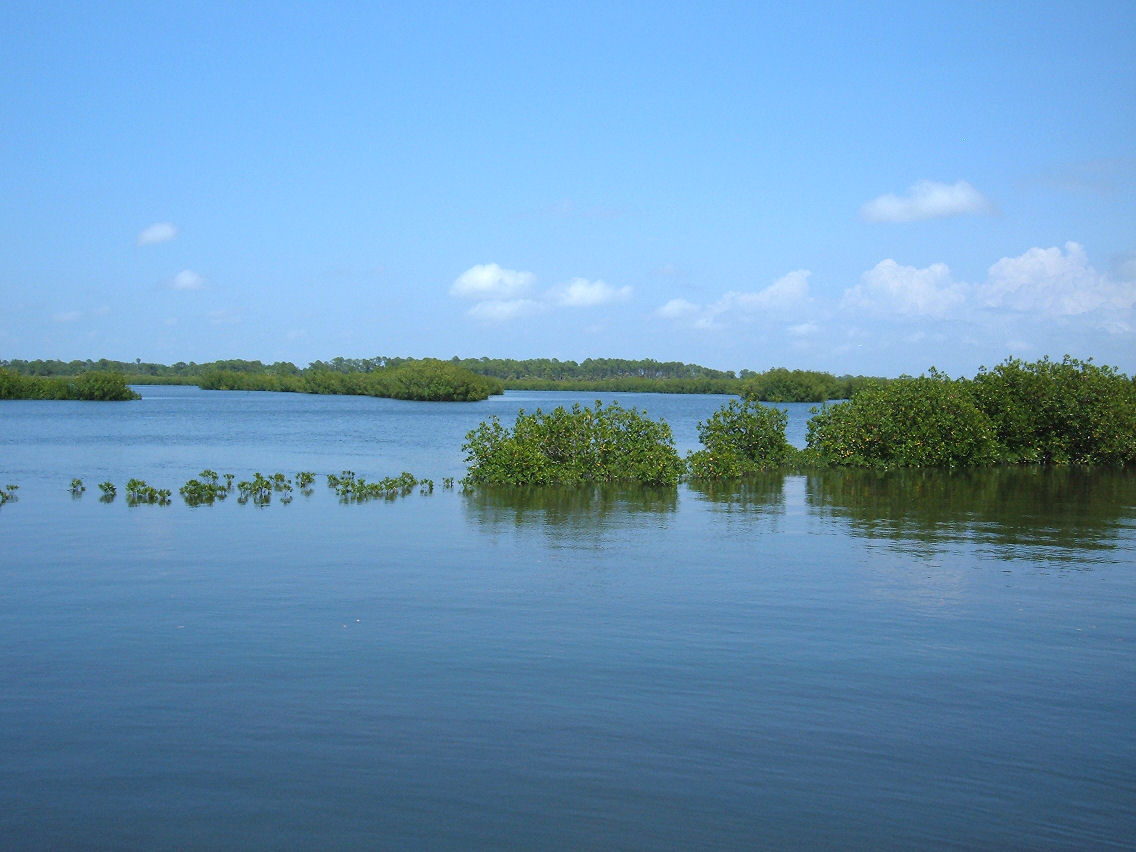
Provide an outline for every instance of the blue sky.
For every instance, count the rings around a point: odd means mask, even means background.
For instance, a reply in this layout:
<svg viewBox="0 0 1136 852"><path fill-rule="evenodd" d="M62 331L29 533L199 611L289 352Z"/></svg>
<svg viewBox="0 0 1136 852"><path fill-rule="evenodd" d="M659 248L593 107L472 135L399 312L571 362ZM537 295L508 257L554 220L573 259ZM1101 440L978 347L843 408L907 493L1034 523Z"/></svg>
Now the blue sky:
<svg viewBox="0 0 1136 852"><path fill-rule="evenodd" d="M0 17L0 358L116 358L168 362L238 357L306 363L337 356L649 357L738 370L779 366L891 375L937 367L957 376L1007 358L1071 354L1136 372L1136 12L1133 3L702 3L440 4L66 3L9 1Z"/></svg>

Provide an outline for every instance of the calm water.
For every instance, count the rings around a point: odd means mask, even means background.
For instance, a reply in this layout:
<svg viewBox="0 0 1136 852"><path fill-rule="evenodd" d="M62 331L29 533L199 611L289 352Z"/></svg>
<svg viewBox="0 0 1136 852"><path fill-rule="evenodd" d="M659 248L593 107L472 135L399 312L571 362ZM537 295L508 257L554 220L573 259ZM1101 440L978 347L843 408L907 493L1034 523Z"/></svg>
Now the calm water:
<svg viewBox="0 0 1136 852"><path fill-rule="evenodd" d="M595 396L523 393L468 406L145 387L137 404L0 402L0 483L20 483L19 500L0 507L0 848L26 848L523 848L1133 848L1136 814L1136 474L1065 471L772 477L721 490L512 491L465 495L455 490L345 506L322 484L289 505L185 507L176 488L204 467L237 474L351 469L372 479L406 470L436 479L463 474L462 435L483 419ZM726 398L608 395L668 419L682 451L697 446L696 426ZM96 482L137 476L176 493L169 507L100 503ZM790 436L801 445L809 406L792 406ZM89 491L73 500L66 485L80 475Z"/></svg>

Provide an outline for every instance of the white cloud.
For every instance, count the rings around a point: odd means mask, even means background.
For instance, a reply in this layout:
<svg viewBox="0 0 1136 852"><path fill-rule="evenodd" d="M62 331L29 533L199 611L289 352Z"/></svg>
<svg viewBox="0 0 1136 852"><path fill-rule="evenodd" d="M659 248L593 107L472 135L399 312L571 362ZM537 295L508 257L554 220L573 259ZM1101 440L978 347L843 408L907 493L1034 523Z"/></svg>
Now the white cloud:
<svg viewBox="0 0 1136 852"><path fill-rule="evenodd" d="M476 300L475 304L466 312L469 317L488 322L501 322L548 311L554 308L582 308L599 306L629 299L632 293L631 286L615 287L601 280L592 281L582 278L575 278L551 288L540 294L528 295L536 278L531 272L504 269L495 264L473 266L456 278L449 290L450 296Z"/></svg>
<svg viewBox="0 0 1136 852"><path fill-rule="evenodd" d="M1020 256L1002 258L990 267L987 282L979 288L979 299L984 306L1059 316L1073 316L1100 309L1125 310L1136 306L1136 281L1116 282L1095 270L1089 263L1084 249L1080 244L1070 241L1065 244L1064 252L1059 248L1032 248Z"/></svg>
<svg viewBox="0 0 1136 852"><path fill-rule="evenodd" d="M463 298L505 300L516 299L526 292L536 279L530 272L504 269L492 262L491 264L475 265L461 274L453 283L449 291L452 296Z"/></svg>
<svg viewBox="0 0 1136 852"><path fill-rule="evenodd" d="M583 278L576 278L555 288L549 294L549 298L556 304L567 307L591 307L617 301L625 301L631 297L632 289L629 285L617 289L601 280L590 282Z"/></svg>
<svg viewBox="0 0 1136 852"><path fill-rule="evenodd" d="M503 322L542 312L546 307L543 303L530 299L514 299L510 300L488 300L479 302L469 309L468 315L478 320L488 322Z"/></svg>
<svg viewBox="0 0 1136 852"><path fill-rule="evenodd" d="M923 179L910 187L907 196L883 195L864 204L860 210L861 217L868 221L898 223L956 216L991 213L994 205L987 198L967 181L961 180L953 184L946 184Z"/></svg>
<svg viewBox="0 0 1136 852"><path fill-rule="evenodd" d="M52 315L52 321L60 323L72 323L78 321L81 317L81 312L77 310L70 310L72 311L59 312Z"/></svg>
<svg viewBox="0 0 1136 852"><path fill-rule="evenodd" d="M902 266L892 259L885 259L861 276L861 283L845 292L842 302L843 309L865 309L874 313L943 318L965 302L967 286L952 281L950 270L945 264L937 263L925 268Z"/></svg>
<svg viewBox="0 0 1136 852"><path fill-rule="evenodd" d="M802 306L807 302L809 294L808 278L812 274L807 270L794 270L760 291L728 291L712 304L701 306L682 299L673 299L656 310L654 315L667 319L692 321L695 326L701 328L718 328L730 319L751 319L755 316L773 313L781 313Z"/></svg>
<svg viewBox="0 0 1136 852"><path fill-rule="evenodd" d="M195 272L187 269L180 272L171 279L169 285L172 289L185 291L198 290L202 288L204 284L204 278Z"/></svg>
<svg viewBox="0 0 1136 852"><path fill-rule="evenodd" d="M159 222L150 225L141 231L137 237L136 244L139 246L162 243L173 240L178 235L178 230L176 226L169 222Z"/></svg>
<svg viewBox="0 0 1136 852"><path fill-rule="evenodd" d="M667 319L682 319L689 318L699 313L702 309L698 305L681 298L674 298L654 311L657 316Z"/></svg>
<svg viewBox="0 0 1136 852"><path fill-rule="evenodd" d="M807 323L798 324L790 326L786 329L787 333L792 336L799 337L811 336L819 332L820 328L816 323L806 322Z"/></svg>

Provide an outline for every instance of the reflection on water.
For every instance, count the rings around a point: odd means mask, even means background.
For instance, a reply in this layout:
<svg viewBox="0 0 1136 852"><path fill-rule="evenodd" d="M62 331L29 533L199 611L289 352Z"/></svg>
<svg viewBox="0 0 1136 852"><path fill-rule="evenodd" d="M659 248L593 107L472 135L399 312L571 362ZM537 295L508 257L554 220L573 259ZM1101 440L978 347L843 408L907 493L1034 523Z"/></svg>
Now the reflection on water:
<svg viewBox="0 0 1136 852"><path fill-rule="evenodd" d="M1113 550L1122 531L1133 528L1136 517L1136 471L1073 468L998 468L956 472L933 470L876 472L872 471L829 470L808 475L807 500L811 509L825 516L846 520L853 535L925 545L935 549L952 542L973 541L1006 559L1043 559L1073 563L1093 563L1094 551Z"/></svg>
<svg viewBox="0 0 1136 852"><path fill-rule="evenodd" d="M615 529L622 531L639 526L656 526L667 521L677 508L678 498L676 488L620 485L616 486L520 487L482 487L464 494L464 509L477 527L487 532L497 532L507 527L539 526L549 533L580 543L584 541L601 539Z"/></svg>
<svg viewBox="0 0 1136 852"><path fill-rule="evenodd" d="M779 473L760 473L735 481L696 480L690 483L691 490L716 510L727 512L768 513L783 511L785 500L785 476Z"/></svg>

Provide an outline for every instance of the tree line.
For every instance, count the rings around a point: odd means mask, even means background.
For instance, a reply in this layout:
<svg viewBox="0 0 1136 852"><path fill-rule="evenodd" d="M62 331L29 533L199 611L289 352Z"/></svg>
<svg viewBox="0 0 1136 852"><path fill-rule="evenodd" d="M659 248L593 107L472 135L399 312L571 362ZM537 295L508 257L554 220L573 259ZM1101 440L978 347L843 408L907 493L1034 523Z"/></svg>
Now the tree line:
<svg viewBox="0 0 1136 852"><path fill-rule="evenodd" d="M651 359L588 358L581 362L554 359L454 358L442 363L494 380L490 386L519 390L543 390L711 394L734 394L771 402L819 402L850 398L857 390L886 379L777 367L763 372L721 370L676 361L662 362ZM304 369L289 361L266 363L257 360L229 359L200 363L180 362L170 365L142 361L21 359L0 362L0 366L26 376L74 376L93 371L123 374L129 384L193 384L212 389L289 390L312 393L372 393L394 369L433 360L380 355L370 358L337 358L313 361Z"/></svg>

